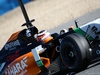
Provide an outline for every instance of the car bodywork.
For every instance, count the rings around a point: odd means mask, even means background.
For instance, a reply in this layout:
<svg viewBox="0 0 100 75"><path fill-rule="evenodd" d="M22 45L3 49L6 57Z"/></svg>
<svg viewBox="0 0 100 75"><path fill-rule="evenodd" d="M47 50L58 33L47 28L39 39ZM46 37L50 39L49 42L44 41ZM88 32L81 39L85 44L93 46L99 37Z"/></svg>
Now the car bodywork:
<svg viewBox="0 0 100 75"><path fill-rule="evenodd" d="M27 29L24 29L13 34L4 46L0 52L0 75L40 75L57 75L61 73L61 75L65 73L74 72L72 71L77 72L83 70L92 62L99 59L100 55L100 18L97 19L81 26L79 27L78 28L77 23L75 28L72 28L60 30L60 33L51 33L45 30L38 32L38 29L30 23L35 20L29 21L28 17L25 12L26 12L23 6L20 2L22 0L19 0L22 10L24 14L25 20L26 18L26 23L23 24L23 26L27 25ZM83 64L80 64L81 63ZM83 67L84 66L86 67Z"/></svg>

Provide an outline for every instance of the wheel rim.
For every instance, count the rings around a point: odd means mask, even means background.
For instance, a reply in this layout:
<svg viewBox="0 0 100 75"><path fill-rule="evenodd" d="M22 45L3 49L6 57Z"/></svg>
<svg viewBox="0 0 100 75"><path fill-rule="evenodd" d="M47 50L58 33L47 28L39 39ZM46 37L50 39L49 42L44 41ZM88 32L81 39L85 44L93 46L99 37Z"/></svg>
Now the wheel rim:
<svg viewBox="0 0 100 75"><path fill-rule="evenodd" d="M74 66L74 64L76 61L77 56L76 55L75 48L74 50L73 45L69 44L67 45L66 46L64 50L64 56L66 61L67 59L67 62L69 66L69 67Z"/></svg>

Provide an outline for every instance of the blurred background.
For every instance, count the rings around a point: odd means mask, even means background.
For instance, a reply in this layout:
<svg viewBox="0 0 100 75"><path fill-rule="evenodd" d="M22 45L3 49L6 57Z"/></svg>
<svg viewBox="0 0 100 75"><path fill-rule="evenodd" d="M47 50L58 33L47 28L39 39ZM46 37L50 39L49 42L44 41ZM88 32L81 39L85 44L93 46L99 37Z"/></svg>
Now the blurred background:
<svg viewBox="0 0 100 75"><path fill-rule="evenodd" d="M0 15L2 15L15 8L18 6L19 6L18 1L19 0L0 0ZM32 0L23 0L23 2L24 4Z"/></svg>
<svg viewBox="0 0 100 75"><path fill-rule="evenodd" d="M21 0L23 1L29 17L31 19L35 19L35 22L33 22L33 26L34 25L38 28L39 32L41 30L49 30L56 27L61 26L66 23L72 20L77 20L77 18L82 16L88 13L92 15L94 14L92 12L98 9L100 9L100 0ZM20 30L24 29L25 28L20 26L24 23L25 23L25 20L21 11L20 6L19 8L18 3L17 1L19 0L0 0L0 49L2 49L2 48L12 34ZM78 25L80 22L81 21L78 21ZM70 26L74 25L72 24L70 25L69 26ZM89 17L87 16L86 16L87 18ZM83 18L82 18L83 20L85 19ZM83 24L82 22L81 25ZM67 24L65 25L68 26Z"/></svg>

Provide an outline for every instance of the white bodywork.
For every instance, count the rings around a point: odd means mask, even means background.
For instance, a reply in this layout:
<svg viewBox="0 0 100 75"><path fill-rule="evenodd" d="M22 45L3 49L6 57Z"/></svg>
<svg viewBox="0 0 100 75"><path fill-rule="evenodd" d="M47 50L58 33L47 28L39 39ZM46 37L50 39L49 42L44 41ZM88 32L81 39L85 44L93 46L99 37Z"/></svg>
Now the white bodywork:
<svg viewBox="0 0 100 75"><path fill-rule="evenodd" d="M87 23L84 25L80 27L84 32L87 32L87 34L94 38L97 36L98 36L100 40L100 34L96 35L98 34L95 33L100 32L100 18L97 19L92 21L88 23ZM92 29L94 26L97 30L96 31L92 31ZM88 32L87 30L88 28Z"/></svg>

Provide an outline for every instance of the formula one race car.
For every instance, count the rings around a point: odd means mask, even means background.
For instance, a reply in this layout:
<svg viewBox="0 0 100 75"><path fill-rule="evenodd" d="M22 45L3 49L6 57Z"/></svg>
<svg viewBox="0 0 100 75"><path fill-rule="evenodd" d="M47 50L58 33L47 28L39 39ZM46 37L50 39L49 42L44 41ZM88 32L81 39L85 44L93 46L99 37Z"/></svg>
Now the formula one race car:
<svg viewBox="0 0 100 75"><path fill-rule="evenodd" d="M0 75L65 75L69 73L74 73L74 74L87 68L88 66L89 65L94 62L99 61L100 57L100 19L97 19L79 27L78 26L76 21L75 20L76 28L71 27L66 30L67 29L60 30L60 33L51 33L45 30L41 30L39 33L38 30L35 26L33 26L31 22L35 21L34 19L30 21L28 17L27 13L24 6L22 2L22 0L18 0L24 16L26 21L22 26L27 26L27 29L24 29L13 34L12 35L4 46L0 52Z"/></svg>

